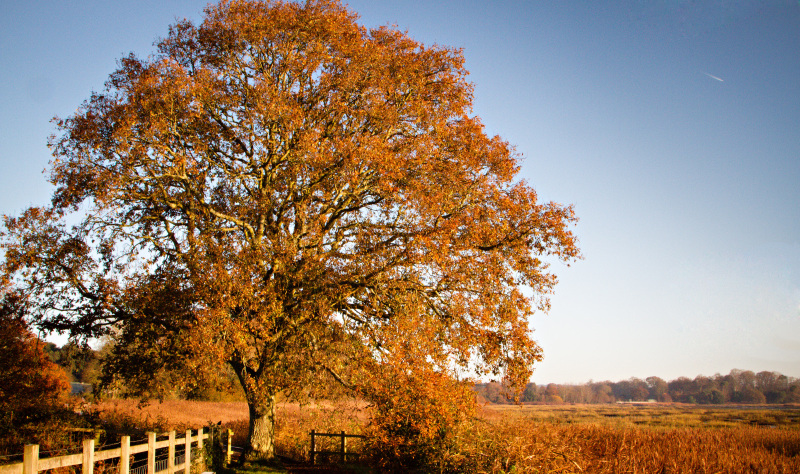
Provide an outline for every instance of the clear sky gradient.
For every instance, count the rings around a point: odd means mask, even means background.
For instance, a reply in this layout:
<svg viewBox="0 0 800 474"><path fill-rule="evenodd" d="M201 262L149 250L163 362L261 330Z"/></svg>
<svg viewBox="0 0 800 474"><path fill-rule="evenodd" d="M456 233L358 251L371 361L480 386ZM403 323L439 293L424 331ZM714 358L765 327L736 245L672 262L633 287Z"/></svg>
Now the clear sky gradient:
<svg viewBox="0 0 800 474"><path fill-rule="evenodd" d="M510 141L525 158L521 174L537 191L541 199L574 204L580 221L576 228L586 258L569 267L553 266L560 278L550 314L537 314L531 324L546 356L532 377L539 384L654 376L669 378L729 372L733 368L777 371L800 378L800 4L796 1L494 1L352 1L348 3L366 26L395 24L420 42L463 48L475 90L475 110L490 132ZM68 117L92 91L99 91L120 57L130 52L147 57L155 39L166 35L168 25L183 17L198 21L206 1L1 1L0 6L0 214L17 214L27 206L47 203L51 190L42 173L50 158L46 145L53 116Z"/></svg>

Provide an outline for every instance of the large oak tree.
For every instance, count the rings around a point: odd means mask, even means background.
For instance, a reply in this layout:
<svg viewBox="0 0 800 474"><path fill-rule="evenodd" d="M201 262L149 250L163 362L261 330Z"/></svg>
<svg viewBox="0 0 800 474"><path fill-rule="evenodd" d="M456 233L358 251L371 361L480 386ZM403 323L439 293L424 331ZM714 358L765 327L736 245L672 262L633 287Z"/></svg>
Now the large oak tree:
<svg viewBox="0 0 800 474"><path fill-rule="evenodd" d="M536 308L545 308L556 279L542 259L571 260L578 256L572 207L538 202L534 190L516 177L521 157L500 137L489 137L471 110L472 93L460 50L420 44L394 28L367 29L358 25L356 15L334 0L310 0L305 3L225 0L206 9L203 23L177 22L150 58L124 57L101 93L93 94L72 117L57 121L59 133L52 141L51 181L56 187L51 204L5 220L5 273L26 298L31 317L43 327L87 337L114 330L118 349L107 366L142 387L177 369L189 377L168 379L179 386L228 365L238 375L250 408L250 450L271 457L275 394L303 389L312 377L323 376L368 395L380 389L378 374L497 373L523 386L542 353L530 334L529 317Z"/></svg>

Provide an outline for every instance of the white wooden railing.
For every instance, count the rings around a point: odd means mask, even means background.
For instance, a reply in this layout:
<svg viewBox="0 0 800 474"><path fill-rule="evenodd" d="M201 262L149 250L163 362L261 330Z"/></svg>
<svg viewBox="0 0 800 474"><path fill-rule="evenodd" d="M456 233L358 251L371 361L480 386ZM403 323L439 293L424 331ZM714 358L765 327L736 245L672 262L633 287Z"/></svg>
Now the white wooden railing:
<svg viewBox="0 0 800 474"><path fill-rule="evenodd" d="M39 445L25 445L22 463L0 465L0 474L34 474L51 469L82 465L82 474L94 474L94 463L118 458L119 474L171 474L182 471L186 474L191 474L193 453L203 453L204 441L210 438L201 427L196 435L192 435L192 430L187 430L183 438L176 439L176 431L170 431L166 440L158 441L156 432L147 432L147 443L131 445L130 436L122 436L119 448L95 451L95 439L84 439L82 452L76 454L43 458L39 457ZM147 452L146 470L139 468L132 470L130 464L134 454ZM231 445L232 431L227 429L227 449L224 453L226 463L230 462L232 450ZM157 460L155 450L168 448L167 457ZM183 452L176 457L176 447L183 447Z"/></svg>

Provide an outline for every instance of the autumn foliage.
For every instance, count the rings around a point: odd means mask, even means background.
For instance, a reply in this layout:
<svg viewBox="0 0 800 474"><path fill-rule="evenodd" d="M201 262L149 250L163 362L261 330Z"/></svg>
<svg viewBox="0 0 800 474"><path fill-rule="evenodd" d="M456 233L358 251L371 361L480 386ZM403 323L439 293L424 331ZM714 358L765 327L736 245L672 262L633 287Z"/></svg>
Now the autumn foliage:
<svg viewBox="0 0 800 474"><path fill-rule="evenodd" d="M455 435L462 424L470 420L475 414L474 395L466 384L437 373L426 373L419 371L386 374L384 370L382 386L367 394L374 404L371 421L366 430L369 436L367 446L383 472L410 472L420 469L424 472L443 453L455 449Z"/></svg>
<svg viewBox="0 0 800 474"><path fill-rule="evenodd" d="M17 308L18 301L11 295L4 295L0 308L0 413L2 413L4 426L9 426L57 407L64 401L64 396L69 393L69 386L65 373L49 359L42 349L44 344L29 331Z"/></svg>
<svg viewBox="0 0 800 474"><path fill-rule="evenodd" d="M394 28L367 29L358 25L356 15L334 0L294 2L226 0L206 8L203 23L177 22L149 58L123 57L101 93L93 94L74 115L58 121L49 178L56 188L50 205L5 219L5 273L24 297L31 317L43 327L85 337L114 333L118 350L109 358L107 377L126 379L129 387L150 395L165 383L191 386L213 378L225 363L239 379L250 409L248 450L264 457L274 454L275 397L280 393L299 398L314 396L316 387L335 384L370 397L394 434L393 406L422 410L417 404L432 403L431 429L421 425L408 433L426 442L435 440L454 412L429 387L449 384L456 373L495 374L522 388L542 354L527 325L534 309L545 309L556 280L546 262L578 258L572 207L539 202L533 189L517 178L521 157L501 138L487 136L479 118L472 115L472 92L460 50L420 44ZM398 384L417 384L421 393L382 384L395 376Z"/></svg>
<svg viewBox="0 0 800 474"><path fill-rule="evenodd" d="M11 292L0 292L0 433L0 452L21 448L23 442L42 441L46 442L46 433L42 433L38 425L48 425L55 416L64 411L69 389L66 373L49 359L43 351L44 343L31 333L22 317L23 312L20 299Z"/></svg>

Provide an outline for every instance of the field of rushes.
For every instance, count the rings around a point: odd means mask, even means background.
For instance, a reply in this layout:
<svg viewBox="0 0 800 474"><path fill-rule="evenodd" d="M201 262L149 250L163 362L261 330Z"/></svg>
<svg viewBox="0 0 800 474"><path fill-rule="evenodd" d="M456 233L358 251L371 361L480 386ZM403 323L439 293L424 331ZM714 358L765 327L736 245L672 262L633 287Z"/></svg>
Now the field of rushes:
<svg viewBox="0 0 800 474"><path fill-rule="evenodd" d="M716 428L750 426L781 427L800 429L800 405L766 405L755 406L729 405L639 404L570 405L486 405L483 410L484 416L492 419L521 417L533 421L560 424L584 424L588 423L620 427L631 427L635 426L666 429L679 428Z"/></svg>
<svg viewBox="0 0 800 474"><path fill-rule="evenodd" d="M741 426L734 428L677 428L666 430L656 430L638 427L616 427L592 424L558 424L512 419L487 423L467 431L459 443L458 453L453 453L451 465L464 472L514 472L521 473L550 472L633 473L800 473L800 429Z"/></svg>
<svg viewBox="0 0 800 474"><path fill-rule="evenodd" d="M463 433L451 463L464 471L481 472L520 472L673 473L689 472L704 473L791 473L800 472L800 407L718 407L679 405L537 405L515 406L492 405L483 407L481 420Z"/></svg>
<svg viewBox="0 0 800 474"><path fill-rule="evenodd" d="M131 424L131 420L140 420L139 426L162 432L174 429L180 431L187 429L219 424L223 429L228 428L234 430L233 445L244 446L248 432L248 410L246 402L215 402L176 400L154 401L143 405L137 400L107 400L93 407L102 413L101 417L107 420L113 425ZM297 460L307 460L310 444L310 431L331 432L345 431L349 434L361 434L368 420L368 414L364 403L356 400L344 400L339 402L302 405L295 403L278 403L276 409L275 446L277 454ZM361 448L359 440L350 440L351 451L357 452ZM320 449L329 449L323 445ZM322 439L322 444L329 440Z"/></svg>
<svg viewBox="0 0 800 474"><path fill-rule="evenodd" d="M629 405L593 405L483 406L480 417L458 434L456 443L447 452L441 453L440 467L465 472L521 473L546 472L641 473L695 472L700 473L800 473L800 407L723 407L664 405L633 406ZM276 432L276 448L279 454L300 460L307 459L310 430L361 433L368 417L363 405L356 402L301 407L295 404L279 404ZM139 412L136 401L111 401L101 405L111 417L126 412L151 420L160 420L158 426L178 428L219 422L235 431L234 444L242 444L247 431L247 409L244 403L170 401L151 404Z"/></svg>
<svg viewBox="0 0 800 474"><path fill-rule="evenodd" d="M528 421L558 424L596 424L618 427L685 428L714 428L750 426L783 427L800 429L800 406L742 406L738 405L720 406L668 404L639 404L574 405L563 404L559 405L485 405L481 410L481 416L490 421L523 419ZM223 424L248 419L248 410L245 402L212 402L179 400L155 401L141 406L137 400L109 400L96 405L97 409L110 414L124 415L151 421L147 425L182 427L188 425L193 427L219 423ZM349 400L343 402L301 406L295 403L279 403L277 407L278 418L287 420L290 425L302 421L310 423L330 424L334 420L341 424L341 419L352 418L353 422L366 422L368 415L363 403Z"/></svg>
<svg viewBox="0 0 800 474"><path fill-rule="evenodd" d="M195 428L212 424L223 423L223 424L249 418L247 404L243 402L214 402L179 400L152 401L141 405L138 399L113 399L103 401L93 406L108 418L134 417L142 420L146 426L152 426L164 429L179 429L187 427Z"/></svg>

